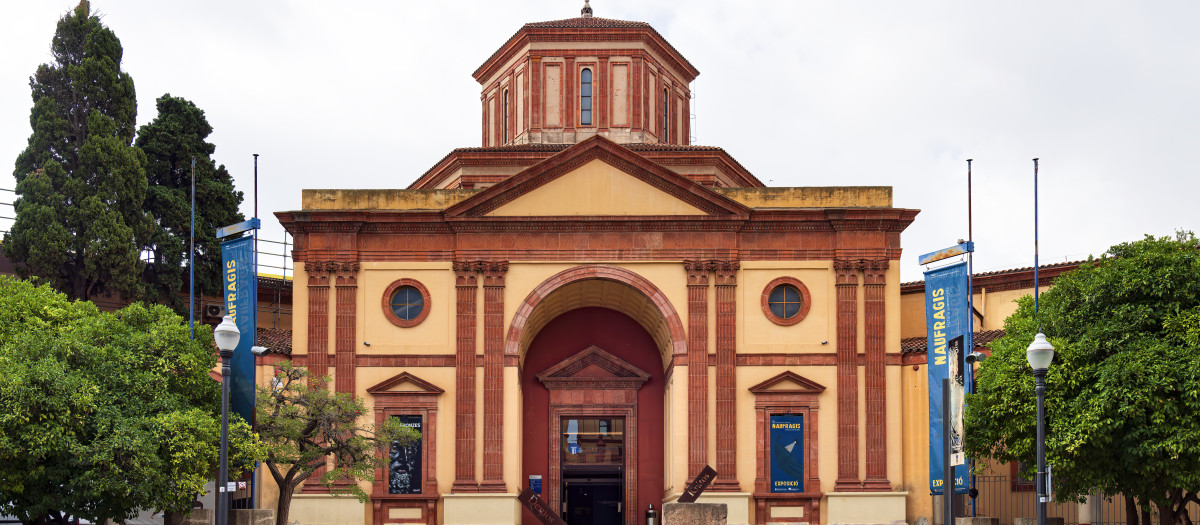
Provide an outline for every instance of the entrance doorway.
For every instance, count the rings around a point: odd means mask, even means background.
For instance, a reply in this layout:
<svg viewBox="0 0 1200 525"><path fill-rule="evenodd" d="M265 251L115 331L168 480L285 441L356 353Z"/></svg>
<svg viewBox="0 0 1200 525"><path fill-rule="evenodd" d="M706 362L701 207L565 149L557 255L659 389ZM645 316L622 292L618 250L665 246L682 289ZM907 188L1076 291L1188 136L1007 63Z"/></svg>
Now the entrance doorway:
<svg viewBox="0 0 1200 525"><path fill-rule="evenodd" d="M561 456L563 507L563 519L570 525L618 525L624 522L623 516L626 509L624 485L625 439L625 419L621 417L566 417L561 418Z"/></svg>

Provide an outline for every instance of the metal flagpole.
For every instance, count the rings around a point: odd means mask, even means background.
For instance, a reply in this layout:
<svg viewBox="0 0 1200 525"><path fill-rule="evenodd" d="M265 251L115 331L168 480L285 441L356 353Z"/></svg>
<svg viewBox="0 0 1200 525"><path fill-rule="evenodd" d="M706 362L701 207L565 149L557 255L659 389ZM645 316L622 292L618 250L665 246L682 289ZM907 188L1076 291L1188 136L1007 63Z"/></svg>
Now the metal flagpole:
<svg viewBox="0 0 1200 525"><path fill-rule="evenodd" d="M974 352L974 337L975 317L973 305L973 250L967 253L967 282L968 316L969 322L966 337L966 350L959 355L962 360L959 364L960 368L964 373L966 393L974 393L974 374L973 365L966 364L966 356ZM967 159L968 173L968 240L973 246L972 197L972 159ZM968 470L972 471L968 493L975 489L976 478L970 466L970 462L968 458ZM970 499L971 517L976 516L976 499L972 495Z"/></svg>
<svg viewBox="0 0 1200 525"><path fill-rule="evenodd" d="M1034 192L1035 248L1034 281L1035 309L1035 320L1037 320L1039 287L1040 282L1038 278L1038 271L1039 267L1038 258L1038 165L1039 159L1034 157Z"/></svg>

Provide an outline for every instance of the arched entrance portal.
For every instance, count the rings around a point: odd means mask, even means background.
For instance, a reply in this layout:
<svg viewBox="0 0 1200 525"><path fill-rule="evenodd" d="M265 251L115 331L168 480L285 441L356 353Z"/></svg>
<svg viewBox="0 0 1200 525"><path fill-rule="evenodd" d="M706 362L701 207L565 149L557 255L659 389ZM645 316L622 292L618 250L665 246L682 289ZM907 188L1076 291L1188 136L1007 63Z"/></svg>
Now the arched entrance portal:
<svg viewBox="0 0 1200 525"><path fill-rule="evenodd" d="M520 351L522 396L522 480L536 474L543 477L543 498L571 524L634 525L648 505L660 505L664 486L664 373L673 355L684 348L682 326L673 308L661 293L642 277L620 268L595 266L570 269L547 280L525 300L509 333L510 349ZM539 523L530 512L523 513L523 524Z"/></svg>

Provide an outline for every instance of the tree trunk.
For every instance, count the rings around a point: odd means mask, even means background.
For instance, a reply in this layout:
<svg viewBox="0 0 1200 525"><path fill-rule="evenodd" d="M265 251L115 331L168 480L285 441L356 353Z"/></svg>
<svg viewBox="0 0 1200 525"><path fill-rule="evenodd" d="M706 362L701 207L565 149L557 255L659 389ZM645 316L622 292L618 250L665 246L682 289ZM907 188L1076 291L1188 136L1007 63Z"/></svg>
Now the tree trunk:
<svg viewBox="0 0 1200 525"><path fill-rule="evenodd" d="M290 482L286 482L280 485L280 491L276 514L276 525L287 525L288 521L291 500L296 487Z"/></svg>
<svg viewBox="0 0 1200 525"><path fill-rule="evenodd" d="M1165 504L1155 503L1159 512L1159 525L1175 525L1176 521L1176 515L1174 511L1174 505L1170 502Z"/></svg>
<svg viewBox="0 0 1200 525"><path fill-rule="evenodd" d="M1134 497L1127 495L1125 497L1126 525L1139 525L1139 517L1138 508Z"/></svg>

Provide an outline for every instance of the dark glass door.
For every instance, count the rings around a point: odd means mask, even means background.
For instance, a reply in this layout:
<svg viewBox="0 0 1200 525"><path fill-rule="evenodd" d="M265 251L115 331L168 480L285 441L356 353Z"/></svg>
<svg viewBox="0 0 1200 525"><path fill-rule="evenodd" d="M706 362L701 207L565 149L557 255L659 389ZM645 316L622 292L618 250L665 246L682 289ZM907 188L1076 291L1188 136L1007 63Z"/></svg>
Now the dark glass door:
<svg viewBox="0 0 1200 525"><path fill-rule="evenodd" d="M625 454L624 419L617 417L589 417L585 418L565 417L561 423L563 518L569 525L619 525L623 522L624 500L624 459Z"/></svg>
<svg viewBox="0 0 1200 525"><path fill-rule="evenodd" d="M564 518L568 525L621 525L623 517L623 483L618 479L590 479L586 480L567 480L564 489L566 514Z"/></svg>

